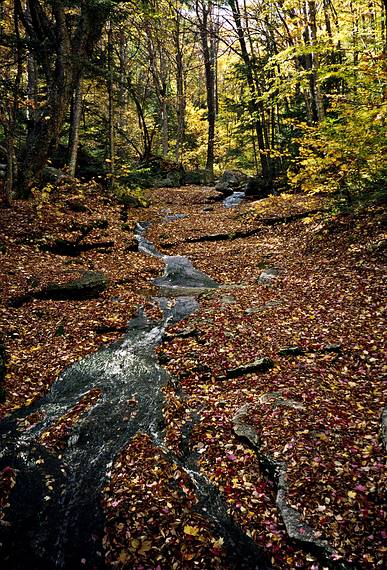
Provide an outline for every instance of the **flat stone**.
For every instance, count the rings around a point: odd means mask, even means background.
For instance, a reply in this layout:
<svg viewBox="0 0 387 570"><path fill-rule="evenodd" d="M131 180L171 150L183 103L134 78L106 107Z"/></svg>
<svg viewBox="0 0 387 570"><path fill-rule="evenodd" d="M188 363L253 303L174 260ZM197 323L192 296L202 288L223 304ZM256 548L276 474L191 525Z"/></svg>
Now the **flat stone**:
<svg viewBox="0 0 387 570"><path fill-rule="evenodd" d="M282 392L268 392L259 397L259 403L271 403L275 407L282 406L301 410L306 411L306 407L301 402L283 397Z"/></svg>
<svg viewBox="0 0 387 570"><path fill-rule="evenodd" d="M230 295L223 295L220 300L222 304L235 304L236 300L234 296Z"/></svg>
<svg viewBox="0 0 387 570"><path fill-rule="evenodd" d="M108 282L106 277L102 273L95 271L85 271L80 277L65 283L50 283L42 290L35 295L33 295L39 298L61 300L78 300L97 297L108 287Z"/></svg>
<svg viewBox="0 0 387 570"><path fill-rule="evenodd" d="M276 501L277 506L280 512L285 525L288 536L293 539L302 543L312 545L315 549L322 550L326 554L332 554L336 551L328 544L328 542L317 537L314 529L305 522L298 511L288 505L286 498L287 497L288 487L286 477L286 469L285 465L282 465L279 471L278 480L278 487Z"/></svg>
<svg viewBox="0 0 387 570"><path fill-rule="evenodd" d="M245 314L253 314L262 312L268 309L274 308L281 305L281 301L274 300L266 303L262 305L255 307L250 307L245 310Z"/></svg>
<svg viewBox="0 0 387 570"><path fill-rule="evenodd" d="M233 425L233 429L236 434L241 437L245 437L253 446L258 446L259 442L259 438L257 433L255 429L245 421L246 418L249 414L250 408L250 404L245 404L235 414L232 419Z"/></svg>
<svg viewBox="0 0 387 570"><path fill-rule="evenodd" d="M270 475L277 483L277 487L276 504L283 520L289 537L309 547L312 551L317 552L325 557L329 557L336 552L326 540L321 539L316 533L314 529L303 520L300 513L288 504L287 497L289 487L287 483L286 472L286 464L281 462L275 461L269 456L260 451L260 443L259 436L255 428L249 424L249 417L251 410L251 404L245 404L236 413L232 418L233 424L233 430L236 435L247 439L254 449L261 464L268 471ZM271 393L272 396L280 393Z"/></svg>
<svg viewBox="0 0 387 570"><path fill-rule="evenodd" d="M334 352L339 353L341 352L341 344L337 343L338 344L328 344L323 347L322 351L325 352L330 353Z"/></svg>
<svg viewBox="0 0 387 570"><path fill-rule="evenodd" d="M299 356L304 354L304 350L301 348L297 346L287 346L279 349L278 354L281 356Z"/></svg>
<svg viewBox="0 0 387 570"><path fill-rule="evenodd" d="M164 256L164 260L166 264L164 274L160 277L154 280L155 285L167 288L178 288L185 289L190 288L199 289L216 288L220 286L217 283L207 275L194 268L191 263L187 258L180 256Z"/></svg>
<svg viewBox="0 0 387 570"><path fill-rule="evenodd" d="M271 284L273 280L277 278L280 273L280 269L273 267L269 268L267 268L262 271L258 278L257 282L261 284Z"/></svg>
<svg viewBox="0 0 387 570"><path fill-rule="evenodd" d="M254 361L227 371L227 378L234 378L248 374L258 372L266 372L274 367L274 361L270 358L266 357L262 357Z"/></svg>

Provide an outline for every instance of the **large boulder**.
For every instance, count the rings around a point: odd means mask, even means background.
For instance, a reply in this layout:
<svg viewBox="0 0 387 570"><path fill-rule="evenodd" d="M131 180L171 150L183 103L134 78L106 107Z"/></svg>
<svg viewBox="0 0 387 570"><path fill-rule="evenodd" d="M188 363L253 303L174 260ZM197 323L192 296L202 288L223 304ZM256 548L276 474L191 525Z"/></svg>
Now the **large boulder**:
<svg viewBox="0 0 387 570"><path fill-rule="evenodd" d="M273 191L273 186L271 182L266 180L261 176L254 176L247 179L244 185L245 196L257 199L261 199L266 197L270 195Z"/></svg>
<svg viewBox="0 0 387 570"><path fill-rule="evenodd" d="M246 182L248 177L243 173L239 171L235 170L226 170L217 182L215 186L215 190L221 193L226 196L231 195L235 191L239 190L243 190L243 187Z"/></svg>

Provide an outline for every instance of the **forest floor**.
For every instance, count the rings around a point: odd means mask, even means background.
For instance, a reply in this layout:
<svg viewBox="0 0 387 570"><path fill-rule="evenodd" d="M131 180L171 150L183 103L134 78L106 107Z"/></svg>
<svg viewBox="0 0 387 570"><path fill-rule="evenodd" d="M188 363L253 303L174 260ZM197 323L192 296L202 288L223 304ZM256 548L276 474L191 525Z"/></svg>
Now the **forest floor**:
<svg viewBox="0 0 387 570"><path fill-rule="evenodd" d="M153 221L145 236L166 255L183 255L221 285L202 294L198 311L169 329L158 349L159 359L173 379L164 389L165 442L178 460L187 448L196 455L200 471L225 498L229 515L266 554L267 566L280 569L337 567L383 568L385 552L385 482L381 416L385 400L384 322L384 291L385 219L382 207L374 206L356 213L332 213L325 197L279 196L228 209L212 200L214 193L210 188L189 187L149 191L151 207L125 210L109 197L82 187L61 190L57 197L16 203L12 209L0 210L1 282L0 328L6 351L5 400L0 406L3 416L30 405L45 393L63 368L124 334L126 324L142 304L150 318L158 319L160 312L152 297L158 293L151 280L162 272L163 260L135 251L134 228L137 221ZM223 539L195 509L196 499L194 482L175 465L171 465L147 435L137 434L115 461L102 498L106 519L104 546L106 563L111 567L137 569L228 568L228 553ZM72 280L88 269L106 274L110 286L96 298L79 301L48 300L36 294L49 283ZM60 239L85 244L105 244L75 256L59 255L45 250ZM55 454L68 423L94 402L92 395L50 433L45 443ZM0 521L6 521L8 502L16 474L7 469L1 475ZM35 419L26 417L26 429ZM185 214L177 220L171 214Z"/></svg>

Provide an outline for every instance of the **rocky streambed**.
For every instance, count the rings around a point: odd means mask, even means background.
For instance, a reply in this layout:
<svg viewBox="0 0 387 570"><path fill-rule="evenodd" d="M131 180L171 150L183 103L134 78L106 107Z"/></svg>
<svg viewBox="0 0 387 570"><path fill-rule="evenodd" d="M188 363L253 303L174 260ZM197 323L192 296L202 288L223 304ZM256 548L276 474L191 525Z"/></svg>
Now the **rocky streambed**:
<svg viewBox="0 0 387 570"><path fill-rule="evenodd" d="M242 568L260 568L265 566L263 554L254 543L227 514L227 508L220 494L198 470L194 454L178 459L164 446L162 409L164 400L162 389L169 381L168 375L158 363L155 350L167 328L194 312L198 305L197 297L200 292L219 287L215 281L193 267L185 256L164 256L143 236L147 224L138 224L137 231L139 250L164 259L165 271L155 282L160 294L155 300L164 314L159 321L150 321L141 308L136 317L129 322L127 332L120 340L67 368L54 383L48 395L26 410L14 413L0 424L1 443L0 467L12 470L16 475L16 482L10 493L6 516L1 525L0 558L8 569L97 568L105 567L102 544L104 518L101 509L101 491L115 458L137 433L147 434L171 461L177 461L192 480L196 489L199 503L197 508L209 519L209 524L222 534L230 551L230 563Z"/></svg>

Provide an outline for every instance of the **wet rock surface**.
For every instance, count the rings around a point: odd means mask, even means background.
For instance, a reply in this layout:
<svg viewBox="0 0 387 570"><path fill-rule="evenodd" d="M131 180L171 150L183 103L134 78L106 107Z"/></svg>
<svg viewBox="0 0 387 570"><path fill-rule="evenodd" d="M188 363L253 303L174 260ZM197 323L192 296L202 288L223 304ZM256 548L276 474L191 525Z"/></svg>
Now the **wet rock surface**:
<svg viewBox="0 0 387 570"><path fill-rule="evenodd" d="M160 321L150 321L141 310L129 323L127 332L122 339L71 366L60 375L47 396L31 407L13 414L0 424L1 450L0 469L7 468L17 473L16 483L11 492L5 520L0 528L0 558L7 568L41 570L56 568L103 568L105 564L102 548L103 516L100 505L101 492L114 459L136 434L147 434L171 461L177 461L190 474L197 490L199 511L221 532L230 551L230 564L236 568L257 569L268 567L263 553L229 516L223 497L198 471L195 454L189 453L180 461L163 447L163 389L170 379L159 364L154 351L168 327L196 310L198 305L194 294L182 296L182 291L218 287L217 283L195 269L186 258L165 256L166 275L157 281L162 291L169 289L178 293L174 296L155 298L164 315ZM76 408L80 399L95 394L92 406L83 410L75 423L66 427L59 448L47 448L45 436ZM70 285L70 289L102 286L98 275L86 275L79 283ZM139 245L152 255L162 256L141 234L144 228L140 226ZM26 422L30 424L28 430L19 428ZM54 294L62 294L61 288L54 288Z"/></svg>

